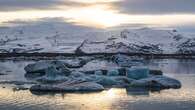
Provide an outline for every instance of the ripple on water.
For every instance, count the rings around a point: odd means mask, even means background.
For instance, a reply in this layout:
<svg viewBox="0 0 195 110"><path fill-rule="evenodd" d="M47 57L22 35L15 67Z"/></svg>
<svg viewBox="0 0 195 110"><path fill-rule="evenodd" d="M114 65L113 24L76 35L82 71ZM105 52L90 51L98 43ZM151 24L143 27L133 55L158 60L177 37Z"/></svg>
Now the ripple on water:
<svg viewBox="0 0 195 110"><path fill-rule="evenodd" d="M195 71L191 66L195 61L190 61L190 65L188 64L185 65L184 63L189 63L183 61L178 64L179 61L166 61L166 64L162 61L164 66L160 65L153 65L150 63L146 64L152 68L156 68L161 69L166 72L166 75L173 77L181 81L182 85L182 89L172 90L174 89L159 91L161 92L150 92L144 91L141 93L134 93L125 89L111 89L104 91L96 93L81 94L77 93L71 94L70 93L64 94L56 94L52 93L44 94L34 94L27 90L23 91L13 91L12 88L8 88L8 87L0 89L0 110L72 110L87 110L85 109L92 110L119 110L123 109L140 110L154 109L163 110L195 110L195 74L191 74ZM10 80L14 80L8 78L15 78L20 77L22 81L24 73L23 67L28 63L23 64L9 61L10 62L6 62L0 63L0 68L3 68L9 65L8 70L11 69L11 65L15 65L15 67L13 66L13 69L20 68L16 72L10 73L12 77L6 77ZM166 65L169 65L172 67L170 71ZM179 69L184 65L185 68ZM157 63L161 64L159 60Z"/></svg>
<svg viewBox="0 0 195 110"><path fill-rule="evenodd" d="M130 107L133 110L140 107L137 105L144 106L150 109L150 104L152 108L153 107L157 105L161 106L164 105L164 106L168 105L172 107L174 104L175 108L177 106L181 106L177 109L181 110L184 108L188 107L188 105L192 107L195 107L195 97L192 92L185 92L185 90L167 90L163 91L160 93L149 93L149 95L134 95L136 96L131 95L127 95L127 91L124 89L112 89L97 93L92 93L84 94L86 93L81 94L77 93L73 94L67 93L69 94L46 94L38 95L38 96L31 93L27 90L23 91L18 91L14 92L10 89L5 88L0 90L0 109L2 109L6 108L10 110L27 110L25 109L32 110L53 110L76 109L87 110L85 109L94 110L104 109L107 110L107 109L118 110L128 108ZM177 94L182 94L180 93L183 92L183 95L179 95ZM191 105L194 104L194 106Z"/></svg>

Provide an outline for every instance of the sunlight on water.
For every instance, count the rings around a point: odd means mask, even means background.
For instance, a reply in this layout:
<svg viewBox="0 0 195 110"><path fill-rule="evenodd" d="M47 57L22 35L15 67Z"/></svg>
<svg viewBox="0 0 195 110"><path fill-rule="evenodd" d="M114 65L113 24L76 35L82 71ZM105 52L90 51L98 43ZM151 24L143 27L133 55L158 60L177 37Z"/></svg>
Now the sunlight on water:
<svg viewBox="0 0 195 110"><path fill-rule="evenodd" d="M116 102L122 97L126 96L126 93L124 89L113 89L106 91L105 91L98 93L80 94L50 94L40 95L42 96L37 95L37 96L32 94L28 91L23 91L13 92L12 90L8 89L2 89L4 90L0 90L0 98L1 102L0 104L4 103L8 103L11 105L29 106L39 105L43 106L47 105L52 107L48 108L50 109L54 108L55 104L57 106L61 106L60 108L72 107L70 106L64 106L67 105L71 105L78 109L82 107L83 110L87 109L92 110L97 110L101 108L103 109L106 108L111 108L112 104L112 103Z"/></svg>
<svg viewBox="0 0 195 110"><path fill-rule="evenodd" d="M154 104L174 103L175 105L182 102L193 103L194 105L195 96L193 93L195 92L194 89L190 89L172 90L166 90L159 92L149 93L149 95L127 95L127 93L126 89L115 89L115 88L107 90L102 92L96 93L70 93L60 94L51 93L45 94L39 93L33 94L29 91L12 91L11 89L5 88L0 90L0 98L1 102L0 103L1 107L0 108L6 107L12 109L14 108L18 110L24 110L28 108L30 110L39 109L46 110L50 110L54 109L57 110L70 109L91 110L110 110L114 109L117 110L124 109L129 105L134 104L139 102L141 107L143 101L143 103ZM145 108L143 106L141 110ZM151 107L147 107L148 110ZM124 104L126 103L127 105Z"/></svg>
<svg viewBox="0 0 195 110"><path fill-rule="evenodd" d="M122 0L107 0L109 1L101 0L68 0L75 3L79 3L81 5L74 5L74 4L69 6L67 5L59 5L54 8L56 9L42 9L44 10L36 9L26 10L2 12L0 10L0 24L5 24L5 23L10 21L25 20L25 21L38 20L42 18L63 18L65 22L70 22L74 24L87 26L91 27L104 28L123 25L124 24L145 24L149 25L168 26L173 26L177 24L186 24L195 23L194 18L195 20L195 15L191 14L181 14L159 15L140 15L142 14L135 15L131 14L123 13L120 11L120 7L117 7L114 3Z"/></svg>
<svg viewBox="0 0 195 110"><path fill-rule="evenodd" d="M195 70L193 66L195 62L194 60L178 60L172 59L174 60L152 60L145 64L150 68L162 70L166 76L172 77L181 81L182 85L181 89L175 89L164 90L156 92L152 92L144 89L126 88L128 89L122 88L123 89L116 88L108 89L104 91L95 93L37 93L32 92L32 93L28 90L14 91L13 88L18 86L14 85L0 85L0 110L27 110L25 109L32 110L70 110L74 109L78 110L120 110L127 109L131 108L131 110L145 110L156 109L156 107L160 110L193 110L195 103L195 73L194 75ZM7 76L0 76L0 81L6 80L10 81L14 80L25 81L24 75L25 73L23 69L27 64L32 63L32 61L7 61L3 62L0 62L0 72L3 73L9 72Z"/></svg>

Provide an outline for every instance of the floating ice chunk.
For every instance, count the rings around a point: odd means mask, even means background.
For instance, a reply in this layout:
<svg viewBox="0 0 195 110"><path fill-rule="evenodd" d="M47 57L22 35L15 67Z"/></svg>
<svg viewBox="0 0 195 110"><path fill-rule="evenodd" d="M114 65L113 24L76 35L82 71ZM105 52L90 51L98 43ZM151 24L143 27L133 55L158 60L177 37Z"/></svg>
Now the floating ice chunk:
<svg viewBox="0 0 195 110"><path fill-rule="evenodd" d="M119 73L118 69L111 69L110 71L109 69L107 75L110 76L118 76L119 74Z"/></svg>
<svg viewBox="0 0 195 110"><path fill-rule="evenodd" d="M130 78L138 80L139 79L147 78L149 75L149 69L145 68L128 68L127 71L127 77Z"/></svg>
<svg viewBox="0 0 195 110"><path fill-rule="evenodd" d="M97 78L96 76L95 82L104 86L110 86L117 85L117 81L110 77L106 76L98 76Z"/></svg>
<svg viewBox="0 0 195 110"><path fill-rule="evenodd" d="M92 82L86 82L74 83L70 84L65 82L66 83L63 83L55 85L35 85L30 88L31 91L44 91L48 92L49 91L56 92L54 91L59 92L79 92L83 91L88 92L93 92L100 91L104 90L104 87L102 85Z"/></svg>
<svg viewBox="0 0 195 110"><path fill-rule="evenodd" d="M55 70L65 75L69 75L71 71L65 66L64 62L60 61L42 61L32 64L27 65L24 69L26 72L30 74L31 73L45 73L48 68L53 67L58 70Z"/></svg>
<svg viewBox="0 0 195 110"><path fill-rule="evenodd" d="M148 70L150 71L150 75L163 75L163 72L160 70Z"/></svg>
<svg viewBox="0 0 195 110"><path fill-rule="evenodd" d="M134 58L129 57L129 56L118 54L119 55L114 55L112 58L114 62L118 64L119 66L124 67L130 67L136 65L141 65L143 63L142 59L141 61L139 57L139 60Z"/></svg>
<svg viewBox="0 0 195 110"><path fill-rule="evenodd" d="M103 72L101 70L97 70L96 72L95 70L95 75L103 75Z"/></svg>
<svg viewBox="0 0 195 110"><path fill-rule="evenodd" d="M136 87L143 87L158 88L164 89L171 88L180 88L181 86L181 85L180 81L179 81L175 79L164 76L155 76L147 78L144 79L136 80L131 83L131 86Z"/></svg>

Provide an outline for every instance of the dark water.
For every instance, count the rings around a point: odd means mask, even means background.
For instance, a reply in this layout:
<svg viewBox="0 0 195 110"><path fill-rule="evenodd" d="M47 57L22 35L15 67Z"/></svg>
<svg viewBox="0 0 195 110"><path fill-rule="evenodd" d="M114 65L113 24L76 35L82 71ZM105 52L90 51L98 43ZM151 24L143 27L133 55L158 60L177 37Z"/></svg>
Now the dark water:
<svg viewBox="0 0 195 110"><path fill-rule="evenodd" d="M34 94L27 90L18 91L14 91L13 88L14 85L1 85L0 92L0 110L124 110L184 110L195 110L195 70L194 66L195 64L195 60L182 60L166 59L164 60L152 60L146 61L145 66L154 69L161 69L166 75L177 79L181 81L182 85L182 89L172 90L174 89L165 90L158 92L151 92L145 91L137 92L127 89L114 89L116 88L106 90L102 92L94 93L63 93L65 94L60 93L56 94L52 93L44 94ZM25 65L33 61L0 61L0 73L5 73L9 75L0 76L0 80L10 80L27 81L24 77L24 73L25 73L23 69Z"/></svg>

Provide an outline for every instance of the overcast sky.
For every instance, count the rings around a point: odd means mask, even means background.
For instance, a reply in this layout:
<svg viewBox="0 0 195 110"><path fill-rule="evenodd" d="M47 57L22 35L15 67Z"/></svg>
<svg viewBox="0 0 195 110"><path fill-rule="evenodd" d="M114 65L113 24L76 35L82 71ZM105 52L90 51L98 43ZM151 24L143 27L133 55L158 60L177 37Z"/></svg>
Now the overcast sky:
<svg viewBox="0 0 195 110"><path fill-rule="evenodd" d="M112 3L122 12L134 14L170 14L175 13L195 14L195 0L110 0L110 4L111 3ZM98 0L4 0L0 0L0 11L14 11L18 10L37 9L54 9L61 5L81 5L85 2L88 3L86 2L92 3L89 1L95 1L97 3Z"/></svg>
<svg viewBox="0 0 195 110"><path fill-rule="evenodd" d="M191 14L195 14L195 0L125 0L125 1L115 4L120 7L121 10L128 13L141 14L173 14L177 13L182 14L180 13Z"/></svg>
<svg viewBox="0 0 195 110"><path fill-rule="evenodd" d="M93 27L97 27L101 28L117 26L128 24L156 25L157 26L178 27L183 28L184 26L186 30L195 30L195 0L0 0L0 26L5 23L21 22L26 20L30 22L35 19L37 20L45 18L49 18L53 19L58 18L63 18L64 22L82 25Z"/></svg>
<svg viewBox="0 0 195 110"><path fill-rule="evenodd" d="M44 10L51 9L55 9L56 7L57 6L63 4L61 3L65 3L64 1L60 0L0 0L0 11L18 11L22 10L35 9L46 9ZM68 3L67 1L66 3Z"/></svg>

